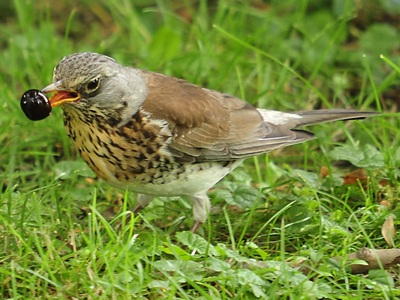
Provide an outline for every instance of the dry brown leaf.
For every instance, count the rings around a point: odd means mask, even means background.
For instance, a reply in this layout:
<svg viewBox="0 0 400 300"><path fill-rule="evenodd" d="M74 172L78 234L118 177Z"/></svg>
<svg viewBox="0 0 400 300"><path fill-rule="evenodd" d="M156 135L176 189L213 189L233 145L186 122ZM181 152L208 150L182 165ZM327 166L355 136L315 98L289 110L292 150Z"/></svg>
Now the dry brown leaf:
<svg viewBox="0 0 400 300"><path fill-rule="evenodd" d="M372 269L378 269L382 267L386 269L390 267L395 266L400 263L400 249L376 249L362 248L354 253L348 255L347 259L352 260L363 260L368 264L354 264L350 265L352 274L363 274L367 272Z"/></svg>
<svg viewBox="0 0 400 300"><path fill-rule="evenodd" d="M392 248L394 246L394 242L395 234L396 233L394 223L394 219L393 215L389 215L385 222L383 224L381 230L382 235L389 246L390 247Z"/></svg>
<svg viewBox="0 0 400 300"><path fill-rule="evenodd" d="M321 178L325 178L329 176L329 171L328 167L324 166L323 165L320 169L320 176Z"/></svg>
<svg viewBox="0 0 400 300"><path fill-rule="evenodd" d="M386 200L382 200L379 204L388 208L389 209L393 208L392 207L392 204L388 201Z"/></svg>
<svg viewBox="0 0 400 300"><path fill-rule="evenodd" d="M347 174L342 177L344 181L343 185L355 184L359 182L364 183L367 181L367 175L365 170L363 169L358 169L354 171Z"/></svg>

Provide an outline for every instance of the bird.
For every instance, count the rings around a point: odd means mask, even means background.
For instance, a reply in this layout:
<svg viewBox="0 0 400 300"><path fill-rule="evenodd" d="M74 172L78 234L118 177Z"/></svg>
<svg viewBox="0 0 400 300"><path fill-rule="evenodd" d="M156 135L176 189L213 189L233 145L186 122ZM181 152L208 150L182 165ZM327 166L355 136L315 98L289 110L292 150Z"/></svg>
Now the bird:
<svg viewBox="0 0 400 300"><path fill-rule="evenodd" d="M109 56L91 52L79 52L64 57L54 68L52 82L40 91L49 96L51 107L62 107L65 130L83 159L98 177L114 186L137 192L137 204L132 212L137 213L148 205L154 197L165 197L180 196L192 202L194 223L190 231L195 232L207 219L211 206L207 191L245 160L244 159L276 149L308 141L314 138L314 134L298 127L331 121L361 119L371 116L376 112L360 111L349 109L327 109L292 112L256 108L245 101L233 96L196 85L181 79L120 64Z"/></svg>

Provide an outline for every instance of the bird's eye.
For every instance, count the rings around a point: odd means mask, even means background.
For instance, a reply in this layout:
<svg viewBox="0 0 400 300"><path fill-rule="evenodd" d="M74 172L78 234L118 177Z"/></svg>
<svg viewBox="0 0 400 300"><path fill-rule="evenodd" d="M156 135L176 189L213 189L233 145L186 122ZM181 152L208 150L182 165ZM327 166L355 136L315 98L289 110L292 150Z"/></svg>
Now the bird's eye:
<svg viewBox="0 0 400 300"><path fill-rule="evenodd" d="M91 80L87 85L86 87L87 93L91 93L95 91L99 88L100 80L101 79L98 78Z"/></svg>

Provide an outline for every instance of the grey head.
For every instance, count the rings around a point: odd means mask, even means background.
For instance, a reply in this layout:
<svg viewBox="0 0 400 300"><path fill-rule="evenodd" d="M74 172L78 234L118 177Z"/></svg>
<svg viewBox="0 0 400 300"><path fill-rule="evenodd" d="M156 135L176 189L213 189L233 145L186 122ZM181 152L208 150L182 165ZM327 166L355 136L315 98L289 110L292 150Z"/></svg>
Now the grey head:
<svg viewBox="0 0 400 300"><path fill-rule="evenodd" d="M82 52L69 55L63 58L54 69L53 76L53 82L57 82L61 81L62 87L69 88L74 87L78 87L88 80L94 80L102 76L113 76L118 70L118 64L110 57L96 53L86 52Z"/></svg>
<svg viewBox="0 0 400 300"><path fill-rule="evenodd" d="M107 110L120 110L123 115L130 116L137 110L146 97L147 92L146 83L141 75L141 71L133 68L124 67L111 58L101 54L89 52L82 52L69 55L63 58L55 68L53 74L53 83L41 90L46 93L56 92L50 100L52 106L60 105L65 111L71 109L78 110L83 113L90 111L102 111L102 115Z"/></svg>

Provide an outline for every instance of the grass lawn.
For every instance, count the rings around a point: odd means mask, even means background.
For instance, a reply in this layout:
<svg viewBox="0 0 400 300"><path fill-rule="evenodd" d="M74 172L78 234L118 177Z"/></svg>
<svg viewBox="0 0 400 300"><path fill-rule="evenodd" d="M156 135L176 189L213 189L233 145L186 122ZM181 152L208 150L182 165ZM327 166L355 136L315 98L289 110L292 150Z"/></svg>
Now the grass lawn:
<svg viewBox="0 0 400 300"><path fill-rule="evenodd" d="M298 0L200 1L122 0L46 1L15 0L1 2L0 7L0 189L0 299L394 299L400 297L399 267L379 268L363 274L351 274L348 255L366 247L374 249L400 248L400 243L396 230L399 224L400 119L397 114L400 101L400 5L398 1L336 1ZM38 122L28 120L20 108L19 100L23 92L32 88L41 89L51 82L53 69L63 56L80 51L93 51L111 56L121 63L182 78L199 85L239 97L258 107L286 111L307 110L321 108L348 108L385 112L380 116L365 120L317 125L310 128L316 134L316 140L249 159L209 192L214 207L208 221L195 235L188 231L193 222L191 206L181 198L156 199L130 223L118 229L135 203L136 193L117 189L96 178L79 156L64 131L61 109L54 109L50 117Z"/></svg>

